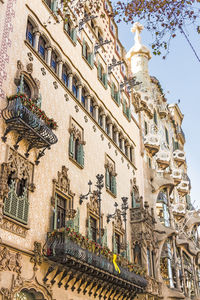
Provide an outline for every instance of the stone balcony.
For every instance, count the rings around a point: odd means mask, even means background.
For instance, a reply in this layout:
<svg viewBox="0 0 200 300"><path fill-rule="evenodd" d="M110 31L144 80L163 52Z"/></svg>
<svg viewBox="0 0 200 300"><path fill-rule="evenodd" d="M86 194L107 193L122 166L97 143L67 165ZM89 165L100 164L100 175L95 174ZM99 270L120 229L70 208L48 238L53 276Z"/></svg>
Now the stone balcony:
<svg viewBox="0 0 200 300"><path fill-rule="evenodd" d="M153 156L158 152L160 147L159 140L157 136L158 135L154 133L151 133L147 134L144 138L144 145L147 151L148 151L151 156Z"/></svg>
<svg viewBox="0 0 200 300"><path fill-rule="evenodd" d="M177 189L180 195L183 196L184 196L189 193L190 189L190 181L187 175L185 174L184 173L181 181L177 186Z"/></svg>
<svg viewBox="0 0 200 300"><path fill-rule="evenodd" d="M178 149L174 151L173 154L173 158L175 162L176 162L179 167L184 163L186 158L185 157L185 152L181 150Z"/></svg>
<svg viewBox="0 0 200 300"><path fill-rule="evenodd" d="M172 204L172 212L177 215L185 215L186 211L186 204L184 203L176 203Z"/></svg>
<svg viewBox="0 0 200 300"><path fill-rule="evenodd" d="M169 151L165 150L160 150L156 155L156 160L159 168L163 170L165 170L168 166L169 168L170 162L170 155Z"/></svg>
<svg viewBox="0 0 200 300"><path fill-rule="evenodd" d="M66 289L70 286L71 290L76 290L79 294L82 290L82 294L96 297L106 299L122 299L133 299L136 295L144 292L147 285L147 281L143 276L138 274L137 269L133 270L130 270L129 266L122 263L117 256L117 261L116 261L120 271L117 271L113 262L113 255L107 247L103 253L101 248L98 244L83 237L80 243L80 234L78 233L72 232L71 236L65 231L63 232L53 232L48 235L46 247L46 257L50 265L43 280L45 282L50 281L56 282L56 276L62 273L61 277L59 276L58 286L61 287L65 279L64 288ZM51 273L55 274L52 279ZM87 246L92 242L91 247Z"/></svg>
<svg viewBox="0 0 200 300"><path fill-rule="evenodd" d="M20 96L16 94L13 98L9 99L8 104L6 108L2 110L2 116L7 126L2 139L6 143L8 132L14 131L17 135L17 139L14 148L18 149L20 141L25 140L29 143L25 155L27 157L29 156L29 152L32 148L41 149L36 160L36 164L39 162L39 158L43 156L45 149L50 149L51 145L55 144L57 141L57 137L52 131L51 126L55 125L53 119L48 119L44 113L45 121L37 115L38 111L42 115L42 111L36 105L32 104L31 99L29 99L24 96ZM25 102L27 103L28 100L31 102L30 107L37 109L37 113L28 108L24 103ZM49 121L48 126L45 120Z"/></svg>
<svg viewBox="0 0 200 300"><path fill-rule="evenodd" d="M161 104L158 106L158 112L161 118L161 119L166 117L167 115L167 110L165 105Z"/></svg>
<svg viewBox="0 0 200 300"><path fill-rule="evenodd" d="M174 168L172 170L172 174L171 175L174 180L175 184L179 184L181 182L182 178L182 171L180 169Z"/></svg>

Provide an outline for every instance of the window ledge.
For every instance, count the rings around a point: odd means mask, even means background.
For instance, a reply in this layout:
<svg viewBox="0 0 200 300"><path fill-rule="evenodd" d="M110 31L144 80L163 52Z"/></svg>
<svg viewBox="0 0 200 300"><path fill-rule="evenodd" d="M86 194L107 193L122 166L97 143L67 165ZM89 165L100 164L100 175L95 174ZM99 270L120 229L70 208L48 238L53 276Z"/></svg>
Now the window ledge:
<svg viewBox="0 0 200 300"><path fill-rule="evenodd" d="M93 68L88 61L84 55L82 55L82 57L87 64L90 68L92 71Z"/></svg>
<svg viewBox="0 0 200 300"><path fill-rule="evenodd" d="M21 237L25 238L27 234L27 232L30 228L29 226L19 222L13 219L12 218L5 215L4 214L2 224L0 226L3 229L10 232L15 234Z"/></svg>
<svg viewBox="0 0 200 300"><path fill-rule="evenodd" d="M116 196L118 195L113 194L110 190L110 189L106 187L106 191L114 198L118 197Z"/></svg>
<svg viewBox="0 0 200 300"><path fill-rule="evenodd" d="M73 157L69 156L70 161L72 161L75 165L81 169L85 168L79 164Z"/></svg>

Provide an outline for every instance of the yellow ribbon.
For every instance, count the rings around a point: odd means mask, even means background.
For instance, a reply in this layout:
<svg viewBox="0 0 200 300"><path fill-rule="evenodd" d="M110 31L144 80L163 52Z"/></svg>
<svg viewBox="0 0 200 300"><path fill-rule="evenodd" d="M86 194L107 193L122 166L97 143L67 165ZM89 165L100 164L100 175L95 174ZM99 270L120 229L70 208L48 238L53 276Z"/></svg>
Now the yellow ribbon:
<svg viewBox="0 0 200 300"><path fill-rule="evenodd" d="M116 262L117 256L116 254L113 254L113 263L116 271L120 273L121 272Z"/></svg>

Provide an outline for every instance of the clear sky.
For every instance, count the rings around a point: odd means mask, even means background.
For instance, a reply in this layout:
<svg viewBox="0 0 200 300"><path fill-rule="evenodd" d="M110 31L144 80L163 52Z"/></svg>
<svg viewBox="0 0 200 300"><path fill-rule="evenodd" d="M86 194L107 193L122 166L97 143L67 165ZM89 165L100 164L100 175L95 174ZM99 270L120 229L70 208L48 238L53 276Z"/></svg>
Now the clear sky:
<svg viewBox="0 0 200 300"><path fill-rule="evenodd" d="M168 103L177 103L180 98L179 106L184 116L182 127L186 137L186 142L185 147L188 169L188 174L191 180L192 186L191 194L192 198L192 202L196 201L194 206L200 208L200 194L198 190L198 185L200 185L200 103L200 64L195 56L186 40L182 34L178 34L180 35L172 42L169 54L165 60L158 56L153 56L149 63L149 69L150 75L154 76L159 80L168 100ZM119 37L126 50L128 50L134 45L134 37L130 30L132 26L120 23L119 25ZM190 31L186 31L189 35L190 39L198 54L200 57L200 36L195 33L191 28ZM151 36L145 29L142 34L142 41L144 45L149 46L150 49Z"/></svg>

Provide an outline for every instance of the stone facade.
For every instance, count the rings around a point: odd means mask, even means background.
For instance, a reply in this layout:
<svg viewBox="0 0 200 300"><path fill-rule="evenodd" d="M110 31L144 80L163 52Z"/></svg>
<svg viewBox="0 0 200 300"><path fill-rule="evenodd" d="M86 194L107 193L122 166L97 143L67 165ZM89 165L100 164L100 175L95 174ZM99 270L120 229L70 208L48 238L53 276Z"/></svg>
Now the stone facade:
<svg viewBox="0 0 200 300"><path fill-rule="evenodd" d="M189 198L190 188L184 149L185 138L181 126L183 116L177 104L168 106L158 80L148 74L148 62L151 57L150 51L141 42L140 33L143 27L136 22L132 30L135 35L135 45L126 53L118 38L117 27L112 17L110 4L102 1L99 15L84 23L90 8L85 7L85 15L75 16L72 9L68 7L68 18L63 18L64 8L60 0L25 1L5 0L0 2L0 93L1 99L0 136L0 299L66 299L70 300L85 299L198 299L200 274L198 226L200 222L199 212L194 209Z"/></svg>

